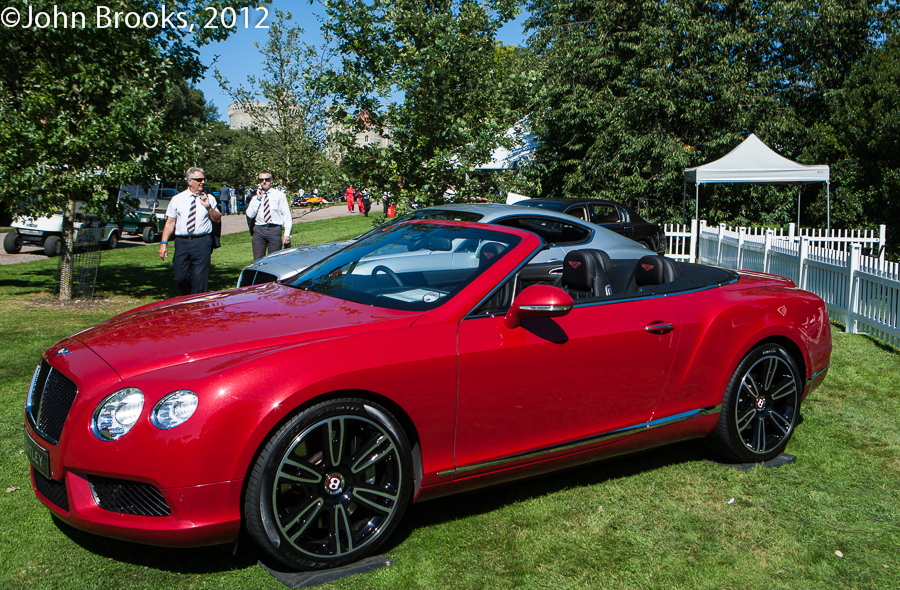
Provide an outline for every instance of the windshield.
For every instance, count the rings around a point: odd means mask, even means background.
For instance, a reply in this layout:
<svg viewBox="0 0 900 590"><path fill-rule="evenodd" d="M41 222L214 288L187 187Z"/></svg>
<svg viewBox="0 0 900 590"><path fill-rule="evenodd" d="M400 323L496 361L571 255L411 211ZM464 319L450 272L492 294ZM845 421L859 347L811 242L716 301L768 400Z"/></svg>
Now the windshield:
<svg viewBox="0 0 900 590"><path fill-rule="evenodd" d="M449 300L521 241L519 237L483 227L466 227L426 223L396 224L386 230L368 236L309 269L285 284L305 290L378 307L412 311L423 311L435 308Z"/></svg>
<svg viewBox="0 0 900 590"><path fill-rule="evenodd" d="M411 212L393 220L387 222L361 235L356 239L362 239L374 233L383 231L387 228L406 221L421 220L465 221L466 222L477 222L483 218L483 215L478 213L429 208Z"/></svg>

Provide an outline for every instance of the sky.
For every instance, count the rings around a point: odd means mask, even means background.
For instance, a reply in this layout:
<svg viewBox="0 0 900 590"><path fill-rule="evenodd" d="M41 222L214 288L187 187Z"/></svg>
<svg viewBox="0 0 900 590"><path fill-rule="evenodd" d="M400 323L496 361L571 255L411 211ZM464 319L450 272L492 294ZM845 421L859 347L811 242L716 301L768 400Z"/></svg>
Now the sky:
<svg viewBox="0 0 900 590"><path fill-rule="evenodd" d="M232 102L213 77L213 64L233 86L247 86L247 76L260 74L262 66L262 54L253 44L265 45L268 30L255 26L265 14L261 11L251 11L246 13L239 13L234 32L225 41L204 46L199 49L202 62L209 68L204 79L196 85L202 91L207 101L212 101L218 109L221 120L228 123L228 105ZM271 23L274 13L271 6L290 11L293 16L293 21L305 31L304 40L309 45L321 44L322 39L319 33L320 23L318 19L325 14L324 8L318 3L310 5L307 1L277 0L269 4L269 16L260 25ZM498 39L509 45L524 45L523 23L527 15L523 14L501 29ZM245 28L245 14L249 26ZM230 18L226 23L231 24Z"/></svg>

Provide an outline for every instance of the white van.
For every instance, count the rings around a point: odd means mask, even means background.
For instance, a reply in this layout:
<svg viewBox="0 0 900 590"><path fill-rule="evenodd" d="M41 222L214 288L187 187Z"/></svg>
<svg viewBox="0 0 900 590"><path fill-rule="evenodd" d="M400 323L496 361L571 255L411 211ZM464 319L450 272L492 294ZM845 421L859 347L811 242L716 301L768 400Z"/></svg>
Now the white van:
<svg viewBox="0 0 900 590"><path fill-rule="evenodd" d="M9 232L4 239L4 250L10 254L19 253L24 243L36 244L43 247L44 254L51 257L59 254L61 250L63 217L62 211L58 210L51 215L37 218L29 217L17 217L12 224L13 231ZM104 248L112 249L116 248L120 234L119 226L110 223L104 226L101 238L101 243ZM75 225L76 230L87 224L88 220L83 214L83 202L76 202Z"/></svg>

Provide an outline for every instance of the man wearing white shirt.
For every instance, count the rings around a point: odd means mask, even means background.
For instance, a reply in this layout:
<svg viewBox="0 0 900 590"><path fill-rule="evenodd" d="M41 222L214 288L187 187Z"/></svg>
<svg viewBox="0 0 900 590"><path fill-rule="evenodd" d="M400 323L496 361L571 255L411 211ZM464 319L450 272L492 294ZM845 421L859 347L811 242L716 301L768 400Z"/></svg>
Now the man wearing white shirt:
<svg viewBox="0 0 900 590"><path fill-rule="evenodd" d="M255 220L252 238L253 258L257 260L268 254L278 251L290 244L290 238L292 222L290 208L285 193L272 187L272 173L267 171L261 171L258 175L259 187L247 207L246 212L247 217Z"/></svg>
<svg viewBox="0 0 900 590"><path fill-rule="evenodd" d="M181 295L204 293L208 291L208 283L211 255L213 248L212 223L220 223L222 215L218 210L215 198L204 190L205 173L201 168L191 167L187 172L188 189L180 193L171 199L166 212L167 220L163 230L159 253L160 258L165 260L168 253L168 243L174 234L175 253L173 257L173 271Z"/></svg>

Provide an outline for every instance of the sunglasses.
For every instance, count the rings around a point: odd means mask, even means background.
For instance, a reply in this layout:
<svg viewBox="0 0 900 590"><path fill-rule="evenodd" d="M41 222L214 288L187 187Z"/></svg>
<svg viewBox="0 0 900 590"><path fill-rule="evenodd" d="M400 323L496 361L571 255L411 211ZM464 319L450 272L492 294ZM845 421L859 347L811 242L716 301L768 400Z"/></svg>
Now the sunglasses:
<svg viewBox="0 0 900 590"><path fill-rule="evenodd" d="M272 180L272 178L258 178L258 181L261 182L271 182Z"/></svg>
<svg viewBox="0 0 900 590"><path fill-rule="evenodd" d="M200 182L204 182L206 178L202 177L200 178L189 178L188 180Z"/></svg>

